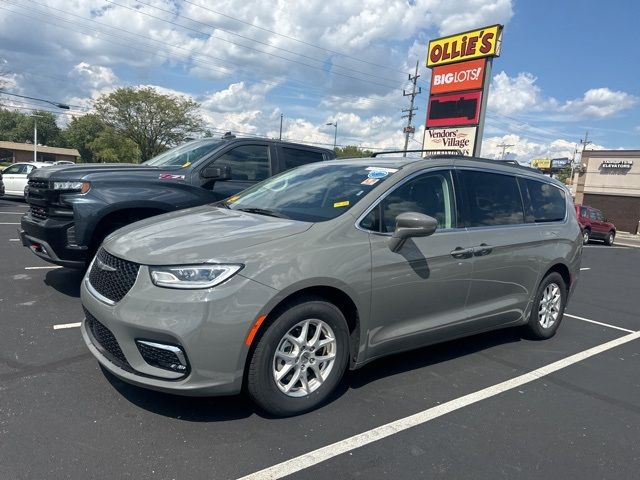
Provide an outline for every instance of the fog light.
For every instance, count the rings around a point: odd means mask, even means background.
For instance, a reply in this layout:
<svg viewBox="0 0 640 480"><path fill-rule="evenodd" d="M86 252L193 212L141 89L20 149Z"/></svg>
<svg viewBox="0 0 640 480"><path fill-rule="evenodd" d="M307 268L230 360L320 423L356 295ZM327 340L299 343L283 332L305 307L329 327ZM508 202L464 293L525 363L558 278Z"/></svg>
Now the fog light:
<svg viewBox="0 0 640 480"><path fill-rule="evenodd" d="M188 363L182 349L177 346L164 344L143 340L136 340L136 345L142 357L149 365L166 370L186 374L188 370Z"/></svg>

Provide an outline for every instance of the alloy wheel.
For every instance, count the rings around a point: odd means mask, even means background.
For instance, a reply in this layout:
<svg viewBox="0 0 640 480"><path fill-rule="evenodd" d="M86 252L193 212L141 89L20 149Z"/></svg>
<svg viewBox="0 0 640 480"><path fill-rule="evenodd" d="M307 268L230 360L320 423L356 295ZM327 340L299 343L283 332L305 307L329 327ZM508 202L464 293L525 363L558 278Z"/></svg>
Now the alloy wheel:
<svg viewBox="0 0 640 480"><path fill-rule="evenodd" d="M282 338L277 347L273 358L272 367L273 378L280 391L291 397L302 397L308 395L318 389L330 375L335 363L337 348L336 337L331 327L324 321L317 319L306 319L293 326Z"/></svg>
<svg viewBox="0 0 640 480"><path fill-rule="evenodd" d="M556 283L549 283L545 288L542 298L539 303L538 316L538 321L543 328L549 328L555 324L558 319L560 312L562 300L562 296L560 288Z"/></svg>

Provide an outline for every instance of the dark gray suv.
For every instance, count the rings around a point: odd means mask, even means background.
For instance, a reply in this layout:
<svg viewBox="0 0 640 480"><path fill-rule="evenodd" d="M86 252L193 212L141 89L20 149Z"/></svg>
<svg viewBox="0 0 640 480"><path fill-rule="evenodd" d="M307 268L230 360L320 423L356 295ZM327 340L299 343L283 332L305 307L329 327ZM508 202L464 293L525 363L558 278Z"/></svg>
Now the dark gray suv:
<svg viewBox="0 0 640 480"><path fill-rule="evenodd" d="M244 388L258 405L274 415L294 415L314 408L324 402L340 381L346 368L354 369L385 355L494 329L522 325L534 338L549 338L556 332L578 277L582 248L581 234L569 194L561 184L529 169L494 161L451 156L424 158L368 158L311 164L280 174L220 203L167 214L128 226L107 237L83 280L82 299L86 316L82 330L87 346L105 368L127 382L153 389L188 395L237 394Z"/></svg>

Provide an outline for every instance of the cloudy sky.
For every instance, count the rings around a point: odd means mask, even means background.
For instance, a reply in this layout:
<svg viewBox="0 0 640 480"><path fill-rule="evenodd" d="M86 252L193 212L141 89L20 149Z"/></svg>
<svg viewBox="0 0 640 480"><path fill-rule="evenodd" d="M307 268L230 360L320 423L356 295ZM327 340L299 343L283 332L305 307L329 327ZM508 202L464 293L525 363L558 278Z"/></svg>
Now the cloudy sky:
<svg viewBox="0 0 640 480"><path fill-rule="evenodd" d="M333 145L334 128L325 123L338 121L338 143L378 149L404 146L402 109L407 107L407 75L418 61L422 94L417 97L416 135L409 145L420 149L431 72L425 67L428 39L496 23L505 24L501 58L495 58L482 154L491 158L501 154L497 144L509 143L509 157L525 162L539 156L570 156L587 130L595 148L640 148L640 71L633 53L640 2L609 0L605 9L600 2L535 0L309 0L303 1L199 0L1 0L0 5L0 71L4 71L7 91L72 104L71 115L90 111L95 98L120 86L152 85L164 91L191 96L200 103L209 128L216 134L229 130L242 134L278 137L280 114L284 114L284 139ZM26 111L34 106L34 102L23 99L13 105ZM68 120L68 115L60 115L61 124Z"/></svg>

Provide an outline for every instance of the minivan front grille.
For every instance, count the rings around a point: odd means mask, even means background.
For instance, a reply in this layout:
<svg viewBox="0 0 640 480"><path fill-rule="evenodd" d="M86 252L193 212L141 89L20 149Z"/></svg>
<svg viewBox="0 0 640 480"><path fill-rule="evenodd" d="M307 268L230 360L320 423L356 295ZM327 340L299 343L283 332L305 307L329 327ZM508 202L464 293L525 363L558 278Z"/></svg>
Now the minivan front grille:
<svg viewBox="0 0 640 480"><path fill-rule="evenodd" d="M89 273L89 282L94 289L101 295L112 302L120 302L133 286L137 278L139 268L138 264L121 259L110 254L102 247L97 254L90 272Z"/></svg>
<svg viewBox="0 0 640 480"><path fill-rule="evenodd" d="M112 332L85 309L84 310L87 326L93 338L95 345L111 362L127 371L134 372L121 349L119 344Z"/></svg>

